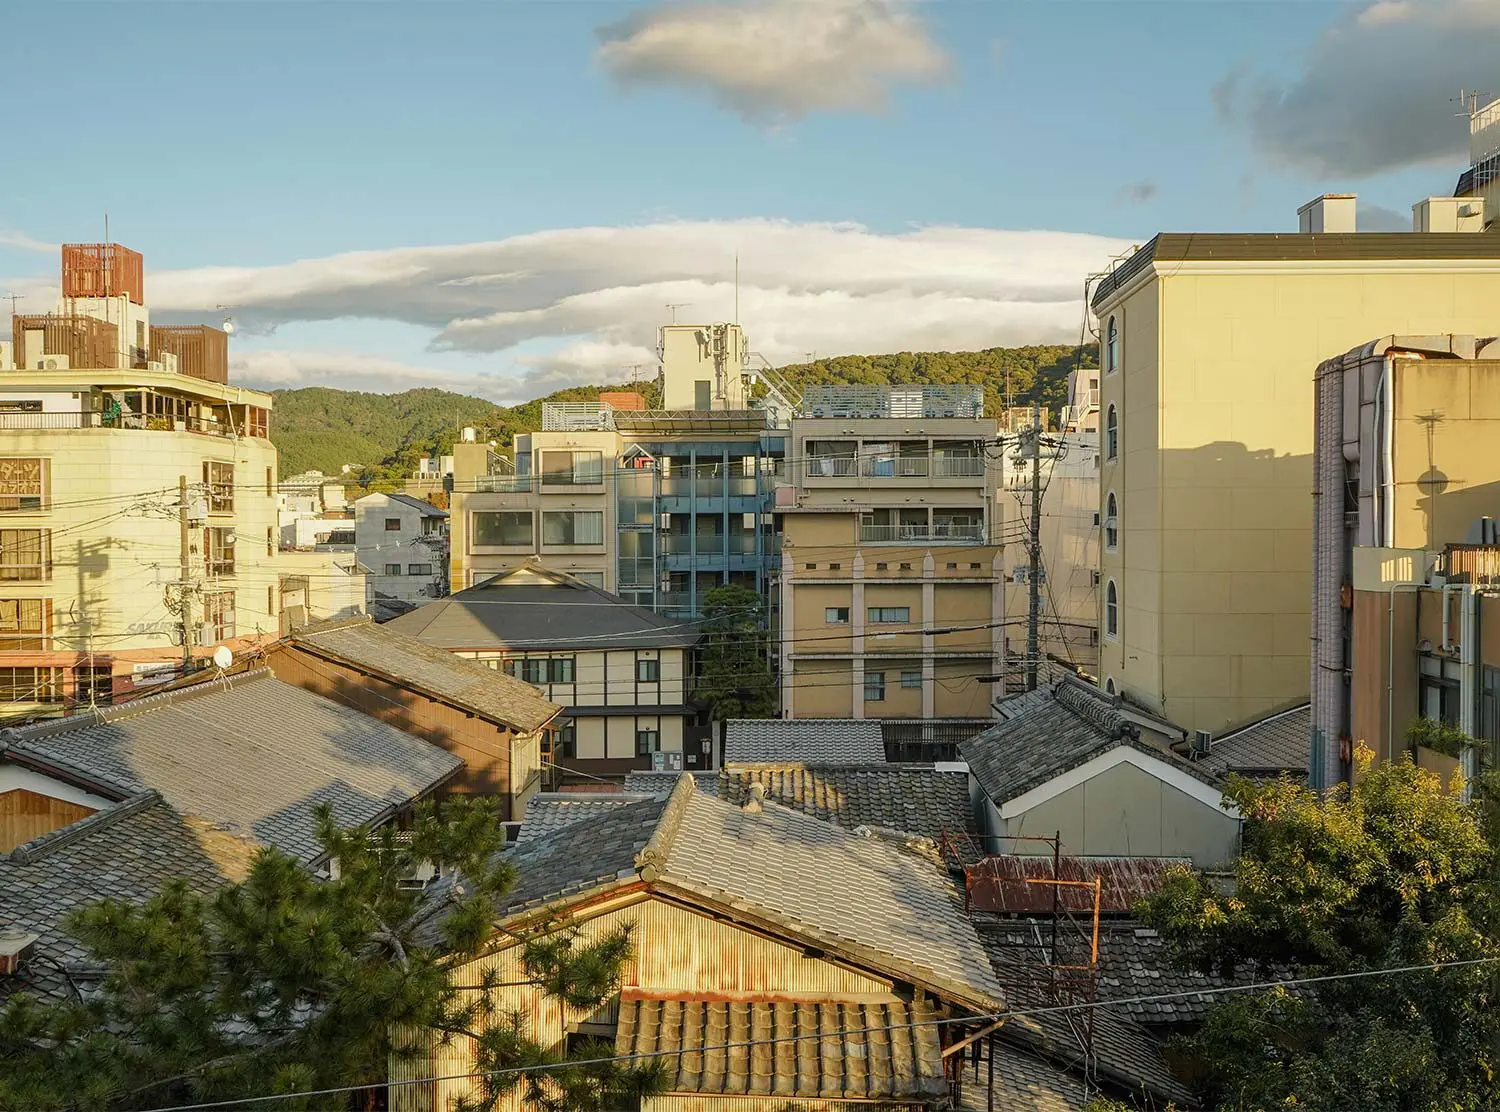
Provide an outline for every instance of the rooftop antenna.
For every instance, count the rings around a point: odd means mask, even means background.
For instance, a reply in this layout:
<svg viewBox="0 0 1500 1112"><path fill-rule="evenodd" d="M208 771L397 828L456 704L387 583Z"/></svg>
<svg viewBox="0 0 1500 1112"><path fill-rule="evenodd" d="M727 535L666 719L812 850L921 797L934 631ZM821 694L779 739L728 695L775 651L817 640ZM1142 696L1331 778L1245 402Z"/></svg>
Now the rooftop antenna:
<svg viewBox="0 0 1500 1112"><path fill-rule="evenodd" d="M671 312L671 323L675 325L677 322L677 309L686 307L692 303L667 303L666 307Z"/></svg>
<svg viewBox="0 0 1500 1112"><path fill-rule="evenodd" d="M9 293L5 295L0 295L11 302L11 313L14 317L16 313L16 303L20 300L25 299L23 295L17 295L13 293Z"/></svg>
<svg viewBox="0 0 1500 1112"><path fill-rule="evenodd" d="M737 251L734 258L734 313L733 320L737 325L740 321L739 308L739 256Z"/></svg>
<svg viewBox="0 0 1500 1112"><path fill-rule="evenodd" d="M1451 98L1449 103L1459 103L1464 110L1454 115L1471 119L1478 114L1482 98L1488 99L1488 95L1480 92L1461 88L1457 98Z"/></svg>

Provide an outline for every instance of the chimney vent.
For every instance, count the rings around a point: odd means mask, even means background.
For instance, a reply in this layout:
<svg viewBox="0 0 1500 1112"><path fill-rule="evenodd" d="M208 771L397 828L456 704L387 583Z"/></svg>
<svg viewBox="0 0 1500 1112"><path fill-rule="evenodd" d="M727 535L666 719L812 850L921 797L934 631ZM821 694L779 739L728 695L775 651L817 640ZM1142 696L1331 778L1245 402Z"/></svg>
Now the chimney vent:
<svg viewBox="0 0 1500 1112"><path fill-rule="evenodd" d="M1357 194L1325 194L1306 203L1298 209L1299 232L1305 234L1340 233L1354 233L1356 229Z"/></svg>
<svg viewBox="0 0 1500 1112"><path fill-rule="evenodd" d="M765 796L765 788L761 783L755 782L749 785L748 797L742 808L747 813L762 813Z"/></svg>

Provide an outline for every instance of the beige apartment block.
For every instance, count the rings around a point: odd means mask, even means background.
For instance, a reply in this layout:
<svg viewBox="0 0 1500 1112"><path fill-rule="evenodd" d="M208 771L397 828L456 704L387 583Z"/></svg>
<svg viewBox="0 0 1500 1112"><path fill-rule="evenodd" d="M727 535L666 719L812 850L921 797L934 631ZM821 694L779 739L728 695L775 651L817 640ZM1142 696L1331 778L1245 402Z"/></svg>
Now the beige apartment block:
<svg viewBox="0 0 1500 1112"><path fill-rule="evenodd" d="M76 703L103 702L170 675L181 662L182 621L174 605L182 575L178 480L189 484L188 573L193 583L191 630L198 656L221 644L237 648L278 635L282 602L278 563L276 452L268 437L270 396L227 384L226 336L217 330L152 327L137 284L119 297L63 297L56 313L14 317L15 346L0 346L0 699L9 718L60 713ZM78 285L80 264L125 250L109 244L80 263L77 246L64 247L64 293Z"/></svg>
<svg viewBox="0 0 1500 1112"><path fill-rule="evenodd" d="M1380 661L1391 657L1372 636L1390 637L1394 628L1374 629L1382 612L1393 622L1409 620L1407 600L1398 607L1395 596L1429 588L1427 570L1446 549L1483 536L1485 522L1500 514L1500 344L1461 335L1383 337L1323 363L1317 370L1314 512L1315 516L1312 695L1313 773L1325 785L1350 777L1353 746L1363 741L1382 755L1400 752L1405 729L1418 712L1448 718L1474 736L1500 743L1500 727L1492 720L1481 723L1475 696L1433 701L1425 697L1415 709L1407 691L1418 673L1407 661L1400 686L1387 666L1387 713L1371 716L1369 690L1380 687ZM1422 666L1460 672L1474 663L1461 657L1473 640L1455 627L1429 642ZM1411 552L1405 575L1368 584L1357 582L1354 569L1363 562L1387 571L1402 564L1385 558L1369 564L1369 553ZM1458 593L1489 590L1488 579L1477 577ZM1364 689L1364 714L1354 706L1357 688ZM1477 678L1469 676L1471 693L1481 690Z"/></svg>
<svg viewBox="0 0 1500 1112"><path fill-rule="evenodd" d="M792 420L786 485L777 489L776 508L784 520L779 600L782 715L789 718L990 718L993 676L1000 671L1004 649L1004 548L993 541L996 421L982 418L982 399L964 387L828 387L808 392L802 411L824 414Z"/></svg>
<svg viewBox="0 0 1500 1112"><path fill-rule="evenodd" d="M1122 692L1183 727L1216 733L1309 698L1309 613L1312 594L1313 384L1319 363L1379 334L1494 334L1500 313L1500 236L1463 233L1310 233L1161 235L1118 264L1097 286L1092 300L1102 346L1101 404L1105 442L1101 467L1101 677L1107 689ZM1303 217L1321 227L1352 223L1354 197L1326 197Z"/></svg>

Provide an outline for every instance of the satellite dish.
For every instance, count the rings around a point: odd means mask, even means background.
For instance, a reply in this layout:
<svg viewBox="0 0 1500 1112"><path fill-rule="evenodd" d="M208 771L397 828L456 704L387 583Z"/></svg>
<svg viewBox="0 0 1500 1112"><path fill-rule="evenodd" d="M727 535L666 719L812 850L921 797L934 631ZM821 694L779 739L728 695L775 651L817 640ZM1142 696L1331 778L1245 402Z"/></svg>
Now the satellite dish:
<svg viewBox="0 0 1500 1112"><path fill-rule="evenodd" d="M214 649L212 656L212 662L218 669L223 670L227 669L233 662L233 653L227 646L221 645Z"/></svg>
<svg viewBox="0 0 1500 1112"><path fill-rule="evenodd" d="M235 324L232 317L226 317L223 322L222 329L226 334L233 334L235 330Z"/></svg>

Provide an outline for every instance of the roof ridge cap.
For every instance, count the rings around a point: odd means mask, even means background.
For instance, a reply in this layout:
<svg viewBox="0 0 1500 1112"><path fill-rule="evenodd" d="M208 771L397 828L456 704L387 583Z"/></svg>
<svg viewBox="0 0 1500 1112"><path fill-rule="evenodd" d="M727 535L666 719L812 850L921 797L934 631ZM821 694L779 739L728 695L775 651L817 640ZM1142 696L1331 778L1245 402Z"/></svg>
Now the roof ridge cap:
<svg viewBox="0 0 1500 1112"><path fill-rule="evenodd" d="M690 801L698 793L692 773L684 771L679 777L662 811L650 838L642 849L635 855L634 864L643 881L651 883L659 879L666 870L667 862Z"/></svg>
<svg viewBox="0 0 1500 1112"><path fill-rule="evenodd" d="M162 800L160 792L155 789L146 789L111 807L97 811L74 823L38 837L13 849L9 855L11 860L21 864L30 864L100 830L108 828L124 818L137 813Z"/></svg>
<svg viewBox="0 0 1500 1112"><path fill-rule="evenodd" d="M1138 736L1138 729L1123 716L1114 704L1100 705L1105 701L1086 690L1080 690L1063 680L1053 691L1054 698L1059 705L1085 722L1106 732L1111 740L1133 739Z"/></svg>

